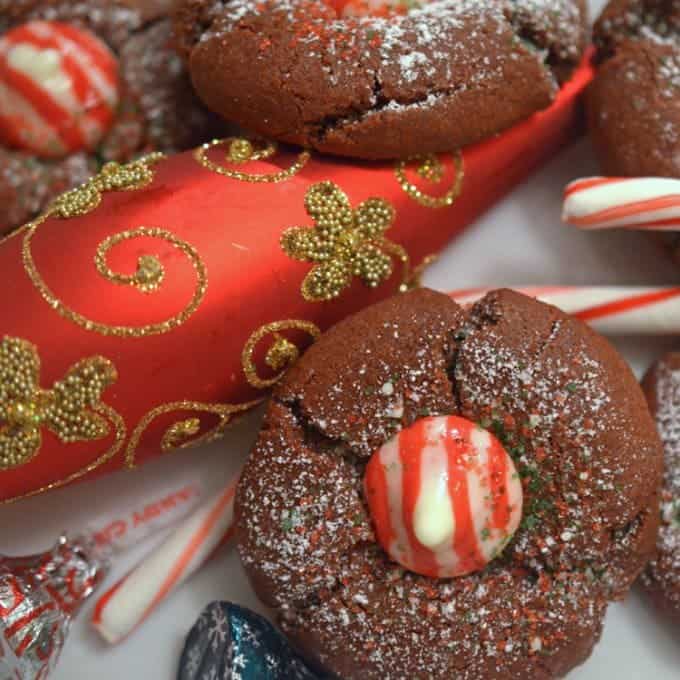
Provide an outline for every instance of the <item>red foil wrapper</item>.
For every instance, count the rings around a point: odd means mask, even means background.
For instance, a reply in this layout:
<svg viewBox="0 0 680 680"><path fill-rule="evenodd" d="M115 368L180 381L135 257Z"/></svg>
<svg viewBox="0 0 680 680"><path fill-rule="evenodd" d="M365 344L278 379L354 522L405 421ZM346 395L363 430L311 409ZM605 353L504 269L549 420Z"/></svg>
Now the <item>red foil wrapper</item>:
<svg viewBox="0 0 680 680"><path fill-rule="evenodd" d="M123 467L133 468L162 453L203 442L221 434L234 417L255 405L305 346L338 319L416 283L419 269L453 237L573 137L579 127L578 97L593 75L585 62L551 107L501 135L460 152L395 163L351 163L242 139L231 139L167 159L154 157L126 166L106 166L101 175L57 201L47 214L0 243L1 302L0 308L0 501L10 501Z"/></svg>
<svg viewBox="0 0 680 680"><path fill-rule="evenodd" d="M89 538L82 537L72 539L62 536L54 548L43 554L17 558L0 557L0 678L15 680L41 680L47 677L57 661L67 636L72 619L82 604L93 592L105 576L107 568Z"/></svg>

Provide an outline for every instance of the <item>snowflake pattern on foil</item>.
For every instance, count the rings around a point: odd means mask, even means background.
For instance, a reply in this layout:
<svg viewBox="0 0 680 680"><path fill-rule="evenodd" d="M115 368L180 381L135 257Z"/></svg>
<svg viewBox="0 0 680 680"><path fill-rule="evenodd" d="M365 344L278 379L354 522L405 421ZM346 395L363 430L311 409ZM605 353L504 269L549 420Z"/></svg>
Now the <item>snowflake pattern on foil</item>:
<svg viewBox="0 0 680 680"><path fill-rule="evenodd" d="M313 672L291 648L281 633L267 620L251 611L234 604L216 602L207 606L187 637L181 659L178 680L327 680L328 676Z"/></svg>

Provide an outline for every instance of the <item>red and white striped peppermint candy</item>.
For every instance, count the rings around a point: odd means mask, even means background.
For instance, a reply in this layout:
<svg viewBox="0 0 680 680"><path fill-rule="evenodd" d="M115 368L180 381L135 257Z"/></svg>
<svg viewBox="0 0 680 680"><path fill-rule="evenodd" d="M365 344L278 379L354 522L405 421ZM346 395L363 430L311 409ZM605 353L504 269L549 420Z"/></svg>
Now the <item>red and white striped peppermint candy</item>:
<svg viewBox="0 0 680 680"><path fill-rule="evenodd" d="M13 29L0 37L0 140L8 146L32 152L42 157L60 157L82 149L93 150L111 126L119 99L118 64L116 57L103 42L89 32L64 23L52 21L31 21Z"/></svg>
<svg viewBox="0 0 680 680"><path fill-rule="evenodd" d="M523 491L521 481L510 456L494 436L473 422L457 416L436 416L421 419L395 436L374 453L367 466L364 481L369 508L379 542L393 559L412 571L432 577L460 576L481 569L500 553L519 526L522 514Z"/></svg>
<svg viewBox="0 0 680 680"><path fill-rule="evenodd" d="M592 177L573 181L565 188L562 220L583 229L626 228L656 230L680 230L680 180L658 177L620 178Z"/></svg>

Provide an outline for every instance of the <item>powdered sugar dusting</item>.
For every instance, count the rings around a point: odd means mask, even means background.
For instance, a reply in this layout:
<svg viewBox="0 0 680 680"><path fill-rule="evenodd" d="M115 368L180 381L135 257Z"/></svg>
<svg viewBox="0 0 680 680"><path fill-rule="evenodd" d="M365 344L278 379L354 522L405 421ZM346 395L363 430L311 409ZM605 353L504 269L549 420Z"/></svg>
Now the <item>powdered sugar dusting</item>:
<svg viewBox="0 0 680 680"><path fill-rule="evenodd" d="M311 639L321 661L333 669L360 668L365 678L448 677L476 680L481 677L513 677L520 667L524 677L553 677L552 658L568 658L575 637L596 641L608 599L623 594L642 567L640 537L647 509L631 505L631 499L653 487L649 474L655 443L650 421L639 430L635 420L643 400L632 375L622 377L632 395L623 399L611 385L612 359L582 326L560 316L535 333L523 332L522 305L528 305L528 318L540 326L552 312L507 293L492 294L465 319L440 300L423 303L431 293L421 290L390 302L400 308L395 317L354 332L335 330L340 349L320 340L282 383L239 490L242 536L238 546L246 565L275 600L283 630L299 639ZM513 542L485 569L457 579L430 579L407 571L390 561L373 539L361 485L365 458L397 430L423 415L461 414L497 436L514 460L524 488L525 518ZM512 341L516 332L523 336L520 344Z"/></svg>
<svg viewBox="0 0 680 680"><path fill-rule="evenodd" d="M469 60L465 52L469 43L478 39L485 42L489 51L504 54L504 60L517 58L516 53L530 51L541 63L552 53L561 58L577 61L582 47L582 26L578 6L573 0L522 0L518 2L503 0L435 0L412 9L406 14L387 18L367 16L338 19L330 8L319 0L232 0L216 3L210 14L214 17L212 24L201 36L201 40L222 39L240 25L245 25L266 14L276 17L276 27L287 26L286 33L294 34L296 27L305 24L293 43L308 46L307 57L318 57L322 54L337 58L340 63L329 69L329 77L337 77L334 73L338 68L349 77L353 70L363 69L377 51L382 69L399 69L399 80L407 84L445 70L451 80L457 79L456 69L460 70ZM502 74L502 59L485 69L475 58L474 76L479 83ZM532 46L525 36L521 41L516 33L533 34L544 46ZM277 39L282 39L277 27Z"/></svg>
<svg viewBox="0 0 680 680"><path fill-rule="evenodd" d="M672 365L662 360L657 366L654 373L656 380L656 422L664 446L665 458L665 471L660 508L661 524L657 540L658 556L650 565L645 575L645 581L648 586L660 589L670 605L680 612L680 368L677 361L671 361Z"/></svg>
<svg viewBox="0 0 680 680"><path fill-rule="evenodd" d="M661 96L670 99L680 96L680 50L674 54L663 57L657 72L657 76L661 87Z"/></svg>

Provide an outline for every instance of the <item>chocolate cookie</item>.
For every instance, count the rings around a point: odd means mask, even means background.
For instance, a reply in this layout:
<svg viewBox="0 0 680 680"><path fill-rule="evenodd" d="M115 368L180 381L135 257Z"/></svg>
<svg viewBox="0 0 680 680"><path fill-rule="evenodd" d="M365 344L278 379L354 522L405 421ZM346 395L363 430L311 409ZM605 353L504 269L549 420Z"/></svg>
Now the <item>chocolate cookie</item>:
<svg viewBox="0 0 680 680"><path fill-rule="evenodd" d="M276 388L261 432L245 468L237 493L238 543L242 562L260 599L276 610L281 628L304 654L340 678L456 678L462 680L560 677L587 658L599 637L608 600L624 596L652 552L658 524L656 508L662 461L661 445L642 393L629 368L608 342L580 322L551 307L507 290L493 292L466 311L445 295L423 289L389 299L336 325L313 345ZM376 538L377 515L370 513L363 474L378 449L440 413L477 423L474 438L495 436L514 461L524 492L521 524L506 548L485 567L455 578L434 578L409 571L388 557Z"/></svg>
<svg viewBox="0 0 680 680"><path fill-rule="evenodd" d="M680 177L680 2L676 0L611 0L595 25L594 34L600 64L596 77L587 94L587 104L590 132L604 172L611 175Z"/></svg>
<svg viewBox="0 0 680 680"><path fill-rule="evenodd" d="M434 0L427 2L308 0L181 0L175 24L196 90L207 106L225 118L262 135L330 153L369 159L393 158L453 149L484 139L550 105L561 82L567 78L580 59L586 41L586 12L584 0L514 0Z"/></svg>
<svg viewBox="0 0 680 680"><path fill-rule="evenodd" d="M73 40L99 39L117 65L117 91L112 114L101 137L95 143L66 148L60 153L44 153L7 134L7 128L13 125L11 118L0 122L0 235L32 218L46 207L55 196L83 182L107 161L125 162L141 154L155 150L167 152L188 148L212 137L223 125L199 103L193 92L181 59L174 50L171 21L166 17L172 3L167 0L85 0L81 2L67 2L63 0L0 0L0 42L15 29L29 27L26 40L35 41L34 49L59 50L52 45L64 40L64 35L49 36L45 27L66 25L66 30L73 30ZM39 71L29 63L22 70L8 70L6 65L0 66L0 87L18 87L22 96L41 97L35 89ZM68 117L68 102L56 93L55 98L57 109L39 100L37 111L49 129L59 117ZM82 91L87 73L82 61L75 66L63 52L57 58ZM12 46L27 50L24 37L2 50L5 60ZM42 69L52 67L55 57L51 55Z"/></svg>
<svg viewBox="0 0 680 680"><path fill-rule="evenodd" d="M654 364L643 380L643 386L664 445L665 457L665 472L660 506L661 524L657 541L657 554L644 573L642 581L658 605L680 621L680 353L670 353Z"/></svg>

